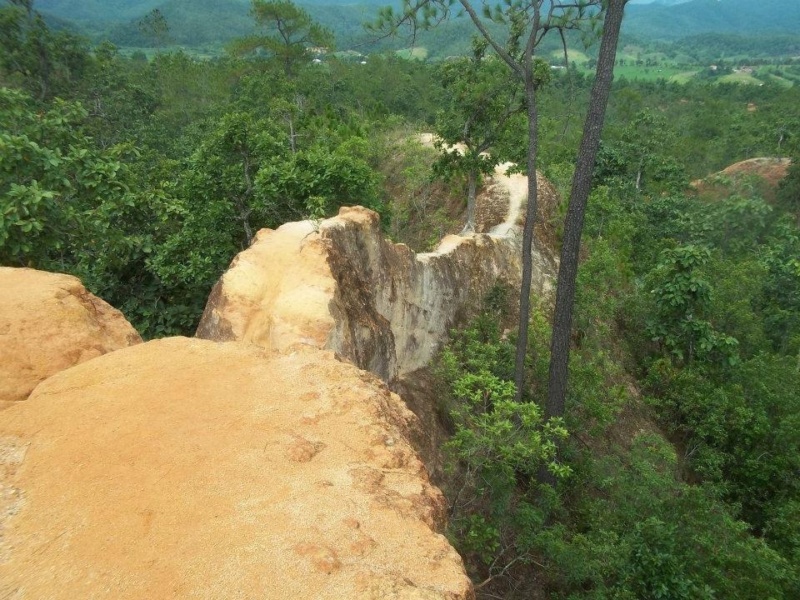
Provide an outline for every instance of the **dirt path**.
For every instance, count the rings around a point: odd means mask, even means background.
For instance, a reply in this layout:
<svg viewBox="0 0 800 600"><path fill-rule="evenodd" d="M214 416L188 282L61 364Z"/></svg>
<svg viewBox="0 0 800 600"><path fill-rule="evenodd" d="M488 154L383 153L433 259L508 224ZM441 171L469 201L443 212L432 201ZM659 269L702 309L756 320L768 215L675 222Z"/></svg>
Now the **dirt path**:
<svg viewBox="0 0 800 600"><path fill-rule="evenodd" d="M489 235L496 237L512 237L517 235L522 217L522 210L528 195L528 177L518 173L507 175L508 169L514 166L510 161L496 166L493 175L489 177L484 186L487 189L494 188L496 196L508 196L508 207L504 221L490 229ZM418 135L418 140L423 146L434 147L435 135L430 133L423 133ZM464 238L474 234L463 234Z"/></svg>
<svg viewBox="0 0 800 600"><path fill-rule="evenodd" d="M489 234L494 236L505 237L516 235L521 217L522 208L528 196L528 180L527 176L517 173L510 175L505 174L514 164L509 162L497 166L492 179L495 184L508 193L508 200L509 204L506 218L503 223L497 225L490 230Z"/></svg>

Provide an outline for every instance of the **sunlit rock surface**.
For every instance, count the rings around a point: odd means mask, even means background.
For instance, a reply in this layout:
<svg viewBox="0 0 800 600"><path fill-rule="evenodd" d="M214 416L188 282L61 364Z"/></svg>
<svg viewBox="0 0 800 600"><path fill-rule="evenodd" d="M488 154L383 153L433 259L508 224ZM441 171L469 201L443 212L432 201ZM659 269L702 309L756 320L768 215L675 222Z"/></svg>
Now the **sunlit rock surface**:
<svg viewBox="0 0 800 600"><path fill-rule="evenodd" d="M445 237L435 252L415 255L408 247L384 240L377 213L360 207L342 209L338 216L318 223L307 222L291 223L274 230L261 230L251 248L239 254L213 290L196 336L219 341L238 340L250 342L268 349L284 350L301 344L333 350L342 357L390 382L427 365L439 349L451 328L476 312L486 295L496 283L519 287L520 274L519 215L513 215L499 233ZM553 261L541 252L536 252L533 290L545 294L550 288L554 270Z"/></svg>
<svg viewBox="0 0 800 600"><path fill-rule="evenodd" d="M24 268L0 267L0 403L25 400L39 382L60 371L111 351L141 342L139 335L120 312L87 291L78 279L69 275L50 273Z"/></svg>
<svg viewBox="0 0 800 600"><path fill-rule="evenodd" d="M281 355L247 344L171 338L119 350L57 374L38 386L28 400L0 412L0 597L31 600L92 598L121 600L150 598L241 599L469 599L474 594L460 559L441 534L446 505L407 440L420 425L413 413L375 377L334 358L333 353L307 348Z"/></svg>

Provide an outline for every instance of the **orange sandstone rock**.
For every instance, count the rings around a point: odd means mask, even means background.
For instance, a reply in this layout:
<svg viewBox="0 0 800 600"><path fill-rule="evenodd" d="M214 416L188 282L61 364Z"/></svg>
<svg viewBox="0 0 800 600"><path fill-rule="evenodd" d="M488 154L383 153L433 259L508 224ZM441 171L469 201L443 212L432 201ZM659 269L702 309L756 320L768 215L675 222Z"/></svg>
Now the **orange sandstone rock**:
<svg viewBox="0 0 800 600"><path fill-rule="evenodd" d="M402 401L373 376L336 360L331 352L305 348L281 356L249 344L170 338L119 350L55 375L37 387L29 399L0 413L0 597L35 600L179 598L206 599L470 599L474 595L460 558L440 533L446 506L407 439L419 423Z"/></svg>
<svg viewBox="0 0 800 600"><path fill-rule="evenodd" d="M119 311L87 291L78 279L69 275L50 273L24 268L0 267L0 402L24 400L39 382L58 372L106 353L141 342L140 336Z"/></svg>

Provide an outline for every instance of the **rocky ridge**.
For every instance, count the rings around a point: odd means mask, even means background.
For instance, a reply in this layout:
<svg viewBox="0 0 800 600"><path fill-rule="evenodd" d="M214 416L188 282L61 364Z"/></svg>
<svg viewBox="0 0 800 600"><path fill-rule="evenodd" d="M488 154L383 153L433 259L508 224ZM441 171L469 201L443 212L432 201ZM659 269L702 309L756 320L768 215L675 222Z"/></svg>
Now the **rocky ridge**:
<svg viewBox="0 0 800 600"><path fill-rule="evenodd" d="M475 595L460 558L442 535L446 504L419 457L431 435L417 416L374 375L400 389L412 390L415 377L444 342L448 329L469 316L495 282L519 283L519 225L524 185L497 171L491 208L479 205L480 233L468 237L448 236L434 253L416 255L405 246L384 241L377 215L363 208L343 209L338 217L319 222L302 222L260 232L252 247L238 256L212 293L197 335L213 340L174 338L140 344L88 360L64 363L25 399L0 412L0 597L18 599L61 598L329 598L470 600ZM537 252L536 289L547 292L554 261L545 252ZM81 356L94 346L71 335L63 354ZM10 355L17 350L0 337ZM505 219L498 192L507 203Z"/></svg>
<svg viewBox="0 0 800 600"><path fill-rule="evenodd" d="M29 399L4 412L0 425L0 455L6 487L5 526L0 535L0 597L35 599L112 598L116 600L150 598L469 599L473 594L459 556L438 532L444 525L445 503L407 439L419 422L400 399L372 376L334 358L332 353L307 348L287 354L272 353L248 344L171 337L118 351L61 372L39 385Z"/></svg>
<svg viewBox="0 0 800 600"><path fill-rule="evenodd" d="M377 214L361 207L343 208L338 216L318 223L309 221L287 224L275 230L260 230L252 246L238 255L213 290L197 332L197 337L219 341L241 340L281 352L301 344L335 351L340 357L375 374L391 384L427 365L447 338L449 330L475 312L490 289L498 283L518 288L520 280L520 194L525 195L524 176L506 176L504 166L498 168L493 183L507 205L505 219L498 224L496 207L488 210L486 201L479 204L477 220L488 233L445 237L434 252L415 254L406 246L384 240ZM543 248L535 248L533 292L549 294L556 267L554 258ZM556 191L541 177L542 207L554 210Z"/></svg>

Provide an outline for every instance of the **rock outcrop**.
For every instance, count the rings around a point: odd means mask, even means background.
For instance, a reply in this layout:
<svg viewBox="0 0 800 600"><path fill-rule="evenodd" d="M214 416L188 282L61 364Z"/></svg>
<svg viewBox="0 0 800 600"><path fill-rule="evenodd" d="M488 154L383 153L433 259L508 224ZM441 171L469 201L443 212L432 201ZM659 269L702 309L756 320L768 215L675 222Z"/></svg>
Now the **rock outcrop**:
<svg viewBox="0 0 800 600"><path fill-rule="evenodd" d="M248 344L172 338L123 349L63 371L39 385L27 401L13 405L0 415L0 597L19 599L263 598L354 599L471 599L474 594L459 557L440 533L445 504L407 440L419 425L411 411L376 378L335 359L332 353L306 348L280 355Z"/></svg>
<svg viewBox="0 0 800 600"><path fill-rule="evenodd" d="M751 186L755 183L755 191L769 202L773 201L780 182L786 175L791 164L791 158L759 157L738 162L731 165L719 172L700 180L693 181L690 186L698 192L712 197L725 198L736 191L740 184Z"/></svg>
<svg viewBox="0 0 800 600"><path fill-rule="evenodd" d="M721 174L734 177L755 176L765 180L768 185L776 187L780 181L786 176L788 169L791 164L791 159L787 158L765 157L760 157L739 162L732 165L723 170Z"/></svg>
<svg viewBox="0 0 800 600"><path fill-rule="evenodd" d="M48 273L31 269L0 267L0 404L26 399L39 382L60 371L111 351L141 342L141 338L120 312L87 291L78 279L69 275Z"/></svg>
<svg viewBox="0 0 800 600"><path fill-rule="evenodd" d="M289 223L276 230L260 230L251 248L239 254L213 290L197 332L198 337L220 341L239 340L282 351L300 344L333 350L340 356L391 383L427 365L446 339L450 329L476 310L491 287L499 283L519 286L520 258L517 214L511 218L511 224L496 235L447 236L434 253L415 254L404 244L393 244L383 238L377 213L359 207L342 209L338 216L317 224L310 222ZM551 258L537 253L535 287L542 292L549 289L554 268Z"/></svg>
<svg viewBox="0 0 800 600"><path fill-rule="evenodd" d="M446 237L434 253L419 254L383 238L377 213L356 206L322 222L299 222L260 232L252 246L238 255L212 292L197 334L200 339L173 338L126 347L141 341L117 311L87 293L74 278L11 269L0 291L0 387L28 400L9 404L0 414L0 597L21 600L89 598L123 600L144 598L473 600L474 591L461 560L442 534L446 504L419 457L435 452L436 440L419 422L436 420L436 406L421 406L434 383L419 376L446 339L449 329L470 317L497 282L519 286L521 209L527 190L521 175L507 176L500 166L477 214L479 234ZM541 241L549 232L546 219L538 230L534 291L548 293L556 264ZM555 191L541 178L541 214L555 209ZM414 413L385 384L409 393Z"/></svg>

